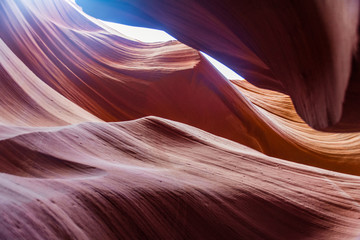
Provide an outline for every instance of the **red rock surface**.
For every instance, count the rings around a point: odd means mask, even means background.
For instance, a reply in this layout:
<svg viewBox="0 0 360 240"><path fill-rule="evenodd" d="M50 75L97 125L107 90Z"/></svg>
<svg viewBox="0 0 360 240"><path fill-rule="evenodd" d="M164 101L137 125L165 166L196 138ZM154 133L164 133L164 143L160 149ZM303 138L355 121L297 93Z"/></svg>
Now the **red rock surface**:
<svg viewBox="0 0 360 240"><path fill-rule="evenodd" d="M288 94L291 98L299 115L313 128L331 131L360 131L360 114L354 110L360 102L359 74L358 33L360 4L358 0L345 0L341 1L325 0L306 0L302 1L272 0L243 1L233 0L222 1L214 0L196 0L174 1L150 0L116 0L104 2L97 0L75 0L86 10L96 17L99 13L85 7L90 3L97 5L116 4L130 5L133 9L133 15L143 18L147 23L133 20L134 24L144 24L149 25L149 21L155 25L165 29L178 39L188 45L208 53L230 67L252 83L258 86ZM122 8L111 11L109 18L122 20Z"/></svg>
<svg viewBox="0 0 360 240"><path fill-rule="evenodd" d="M145 44L109 32L102 23L84 14L71 1L57 0L2 0L0 4L0 57L1 61L0 104L0 239L200 239L352 239L360 236L359 176L360 142L359 133L329 133L316 131L307 126L296 113L289 96L276 92L257 88L244 81L228 81L197 51L176 41L164 43ZM259 74L259 68L253 68L252 73L270 77L269 69L258 57L254 57L254 64L267 69L268 73ZM249 56L256 56L249 49ZM346 118L352 124L357 122Z"/></svg>

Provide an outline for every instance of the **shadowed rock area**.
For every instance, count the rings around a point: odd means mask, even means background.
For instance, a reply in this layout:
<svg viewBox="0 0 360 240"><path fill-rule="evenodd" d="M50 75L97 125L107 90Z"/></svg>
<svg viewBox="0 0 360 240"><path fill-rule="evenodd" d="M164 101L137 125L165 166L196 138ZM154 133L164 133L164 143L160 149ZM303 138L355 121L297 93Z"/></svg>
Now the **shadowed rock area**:
<svg viewBox="0 0 360 240"><path fill-rule="evenodd" d="M97 12L88 12L93 15L105 11L110 19L138 25L166 29L181 41L142 43L115 32L98 20L89 16L71 0L2 0L0 4L0 174L0 239L355 239L360 236L360 163L360 138L358 120L357 53L358 1L256 1L212 1L77 1L86 13L86 4L100 4ZM207 52L221 60L248 80L227 80L195 48Z"/></svg>
<svg viewBox="0 0 360 240"><path fill-rule="evenodd" d="M316 129L339 132L360 131L360 115L354 109L360 103L359 78L358 30L360 5L358 0L333 1L329 0L306 0L302 1L272 0L243 1L233 0L224 1L212 0L196 0L174 1L150 0L113 0L109 1L91 0L75 0L79 5L83 7L84 11L96 17L102 18L101 11L96 11L97 7L114 6L108 11L107 19L139 26L149 26L161 28L169 32L179 40L190 46L203 51L220 60L256 86L282 92L290 96L297 112L305 122ZM127 12L132 18L123 14L130 6L133 11Z"/></svg>

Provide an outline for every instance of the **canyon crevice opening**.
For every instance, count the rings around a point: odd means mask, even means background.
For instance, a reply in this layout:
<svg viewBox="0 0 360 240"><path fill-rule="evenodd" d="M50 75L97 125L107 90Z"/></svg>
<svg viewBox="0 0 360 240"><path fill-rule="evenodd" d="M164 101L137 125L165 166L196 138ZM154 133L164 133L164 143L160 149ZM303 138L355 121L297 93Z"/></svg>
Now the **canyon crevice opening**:
<svg viewBox="0 0 360 240"><path fill-rule="evenodd" d="M197 0L169 1L153 0L0 0L0 239L292 239L358 239L360 235L360 135L359 17L360 5L358 0L305 0L301 1L273 0L239 1ZM145 42L118 32L113 24L104 21L162 30L175 38L168 41ZM235 71L229 76L216 69L213 57Z"/></svg>

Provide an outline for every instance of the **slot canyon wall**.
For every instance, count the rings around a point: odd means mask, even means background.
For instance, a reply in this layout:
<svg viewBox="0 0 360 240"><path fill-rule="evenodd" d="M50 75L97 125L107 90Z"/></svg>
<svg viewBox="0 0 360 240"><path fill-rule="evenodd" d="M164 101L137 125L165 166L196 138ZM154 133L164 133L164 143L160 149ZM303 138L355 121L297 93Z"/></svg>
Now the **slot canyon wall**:
<svg viewBox="0 0 360 240"><path fill-rule="evenodd" d="M0 75L0 239L355 239L360 236L360 141L359 126L358 33L359 1L343 1L310 0L302 1L195 1L124 1L76 1L80 6L69 0L1 0L0 5ZM142 26L165 29L180 41L143 43L122 35L85 13L101 18ZM215 69L198 50L206 52L227 64L248 80L228 80ZM92 4L99 10L92 13L86 4Z"/></svg>
<svg viewBox="0 0 360 240"><path fill-rule="evenodd" d="M358 75L359 64L358 41L359 1L355 0L334 1L330 0L306 0L302 1L272 0L243 1L231 0L224 1L208 0L163 1L159 0L108 0L104 1L96 0L76 0L84 10L93 16L140 26L147 26L164 29L181 41L190 46L203 51L220 60L255 85L264 88L281 92L290 96L297 111L304 121L314 128L322 130L347 132L359 130L360 113L354 110L359 102L360 90ZM96 9L107 8L106 15Z"/></svg>

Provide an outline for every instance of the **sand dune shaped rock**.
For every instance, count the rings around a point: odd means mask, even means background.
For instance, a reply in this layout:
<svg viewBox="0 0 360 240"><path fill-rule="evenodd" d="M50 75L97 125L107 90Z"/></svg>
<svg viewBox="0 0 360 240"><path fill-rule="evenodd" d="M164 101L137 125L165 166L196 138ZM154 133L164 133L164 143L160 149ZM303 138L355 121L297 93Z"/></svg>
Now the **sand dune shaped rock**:
<svg viewBox="0 0 360 240"><path fill-rule="evenodd" d="M250 78L255 76L264 80L260 85L283 93L257 88L245 81L228 81L197 51L177 41L145 44L111 32L99 21L83 13L71 0L2 0L0 4L0 93L0 239L278 239L353 239L360 236L359 175L359 133L344 133L320 132L311 128L298 116L292 103L294 96L285 90L282 80L275 77L279 74L245 44L240 42L226 25L221 25L226 37L223 43L231 48L222 48L230 55L232 47L243 46L245 63L237 66ZM353 131L354 127L334 125L336 131ZM151 25L152 17L136 20ZM356 126L356 117L350 121L351 126ZM186 37L179 39L193 46ZM315 119L323 124L323 115ZM237 65L233 57L230 66ZM340 7L352 2L346 0ZM209 39L209 51L213 42ZM184 30L180 23L178 31Z"/></svg>
<svg viewBox="0 0 360 240"><path fill-rule="evenodd" d="M6 239L30 238L35 239L64 238L100 238L107 239L126 238L131 239L152 238L157 239L180 238L271 239L306 238L327 239L352 238L359 234L360 207L358 203L360 196L358 191L360 178L323 170L268 157L247 147L182 124L153 117L123 123L87 123L55 131L30 133L4 141L30 150L24 151L17 147L22 154L11 148L1 149L2 153L8 153L22 161L28 157L34 162L27 170L29 174L33 171L51 172L56 169L65 173L68 169L61 169L55 159L60 156L70 162L67 167L82 171L81 175L60 179L24 178L13 172L1 173L1 238ZM27 153L32 149L38 149L45 158ZM76 167L86 163L89 167Z"/></svg>

